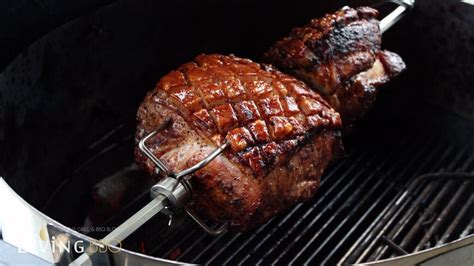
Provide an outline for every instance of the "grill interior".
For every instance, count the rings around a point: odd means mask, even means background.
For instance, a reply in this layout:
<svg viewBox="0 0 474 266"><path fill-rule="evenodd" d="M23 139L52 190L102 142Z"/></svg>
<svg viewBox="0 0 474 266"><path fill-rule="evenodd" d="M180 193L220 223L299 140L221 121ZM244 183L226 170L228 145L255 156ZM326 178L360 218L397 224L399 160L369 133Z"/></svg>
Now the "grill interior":
<svg viewBox="0 0 474 266"><path fill-rule="evenodd" d="M334 165L324 175L318 195L308 202L300 204L275 218L256 230L244 233L231 232L215 237L208 235L183 214L177 214L170 228L167 224L168 218L162 214L148 223L124 242L123 246L132 250L159 257L193 263L220 264L244 264L359 263L389 258L429 248L461 238L474 233L472 216L473 204L473 184L474 156L470 147L456 145L430 132L414 130L409 133L389 127L382 127L381 131L373 132L359 131L348 140L347 158ZM110 228L117 225L149 200L149 195L146 191L102 225ZM95 232L94 237L104 236Z"/></svg>
<svg viewBox="0 0 474 266"><path fill-rule="evenodd" d="M154 256L188 262L218 264L354 263L372 261L424 249L472 234L474 156L472 138L474 131L472 84L472 64L465 61L472 53L462 38L473 38L474 32L460 19L474 11L451 1L435 7L431 1L417 1L416 15L407 18L384 36L384 46L401 54L409 68L400 78L383 89L374 108L353 134L345 139L346 157L326 171L319 191L312 200L298 205L253 231L245 233L229 232L216 237L209 236L183 214L176 214L169 228L166 215L159 215L122 243L125 248ZM0 172L18 193L43 212L64 224L98 238L107 233L87 231L97 225L112 229L149 201L147 189L152 182L133 166L134 117L138 104L160 75L202 52L234 53L256 59L267 45L295 25L300 25L310 18L340 7L332 6L316 10L309 2L287 13L284 6L275 6L275 12L265 12L268 2L249 7L250 3L222 5L210 2L203 8L216 15L202 20L192 7L184 8L178 4L165 8L156 1L120 1L116 4L64 26L33 45L0 75L0 104L0 150ZM450 28L464 28L464 34L451 35ZM226 31L221 31L215 20L224 21ZM168 14L182 14L182 24ZM240 23L241 14L248 14L248 19ZM433 17L443 19L443 24L433 22ZM419 44L430 43L430 50Z"/></svg>

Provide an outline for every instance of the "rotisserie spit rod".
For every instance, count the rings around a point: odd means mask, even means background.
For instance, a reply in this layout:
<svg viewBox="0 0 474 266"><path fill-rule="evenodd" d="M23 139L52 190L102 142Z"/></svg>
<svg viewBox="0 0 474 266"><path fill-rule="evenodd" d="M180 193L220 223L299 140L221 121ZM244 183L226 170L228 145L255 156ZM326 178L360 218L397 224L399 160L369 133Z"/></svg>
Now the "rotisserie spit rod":
<svg viewBox="0 0 474 266"><path fill-rule="evenodd" d="M205 166L216 157L225 149L228 147L228 142L218 148L202 161L191 167L175 175L170 173L164 164L157 158L153 154L145 145L146 141L157 133L161 128L154 131L141 140L139 145L141 150L156 166L158 170L169 175L151 188L151 194L154 199L147 205L105 237L102 241L105 244L112 244L113 241L121 241L131 234L152 217L166 207L175 210L182 207L191 197L192 189L186 178L191 174ZM387 16L380 21L381 32L385 32L405 15L407 10L413 7L414 0L403 0L394 2L400 5Z"/></svg>
<svg viewBox="0 0 474 266"><path fill-rule="evenodd" d="M167 206L168 202L167 198L163 195L159 195L144 207L133 215L104 238L100 240L101 244L115 246L139 228L145 223L162 210ZM92 262L89 257L87 253L81 254L81 256L71 263L71 265L92 265Z"/></svg>
<svg viewBox="0 0 474 266"><path fill-rule="evenodd" d="M398 0L394 1L391 1L399 5L395 10L390 13L380 21L380 24L379 24L381 32L383 33L386 31L397 22L412 8L413 8L415 0Z"/></svg>
<svg viewBox="0 0 474 266"><path fill-rule="evenodd" d="M192 188L188 179L194 172L202 168L218 156L229 146L228 141L216 149L203 160L191 167L177 174L170 172L166 167L146 146L146 141L158 132L166 127L166 122L161 127L152 132L140 141L139 146L140 150L154 163L157 169L166 177L151 188L151 195L153 200L133 215L109 234L102 239L100 243L106 245L116 245L125 239L158 213L165 209L172 211L185 207L185 204L192 198ZM382 33L386 31L405 15L407 10L413 7L414 0L403 0L399 1L392 1L400 5L396 9L380 21L380 28ZM207 232L214 235L227 231L227 223L216 230L211 229L200 219L186 208L189 215ZM77 259L70 264L72 265L91 265L91 260L86 252Z"/></svg>
<svg viewBox="0 0 474 266"><path fill-rule="evenodd" d="M164 209L169 209L171 212L181 208L190 200L192 191L191 187L187 179L189 175L202 168L223 152L229 145L228 143L223 144L198 163L191 167L177 174L170 173L164 164L157 158L153 154L146 146L146 141L153 136L159 131L167 127L169 123L164 123L163 126L152 132L140 141L139 146L142 152L148 156L152 162L154 162L158 170L167 175L150 189L150 193L153 200L129 218L101 240L99 244L116 246L118 244L138 229L153 217ZM190 211L186 209L191 218L197 222L207 233L214 235L219 234L227 230L227 223L215 230L210 228L198 217ZM87 253L85 253L70 264L72 265L93 265Z"/></svg>

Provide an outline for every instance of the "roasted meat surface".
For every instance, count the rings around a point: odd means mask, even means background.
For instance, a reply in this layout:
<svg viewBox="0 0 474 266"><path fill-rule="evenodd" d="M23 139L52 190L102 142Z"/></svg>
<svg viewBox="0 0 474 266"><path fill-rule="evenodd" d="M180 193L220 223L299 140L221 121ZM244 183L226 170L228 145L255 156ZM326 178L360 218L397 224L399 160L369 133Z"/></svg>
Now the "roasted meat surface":
<svg viewBox="0 0 474 266"><path fill-rule="evenodd" d="M265 53L263 60L276 66L282 71L293 75L308 84L313 89L321 94L341 116L345 127L349 127L356 121L363 117L375 100L377 87L384 84L397 75L406 67L403 61L396 53L381 50L381 33L379 27L379 22L376 18L378 14L377 10L367 7L354 8L345 7L335 13L326 15L322 18L314 19L308 24L302 27L293 29L289 36L279 41Z"/></svg>
<svg viewBox="0 0 474 266"><path fill-rule="evenodd" d="M265 222L273 216L297 203L311 198L318 189L321 175L328 165L342 150L340 135L341 121L338 113L318 94L308 88L304 83L278 71L269 65L262 65L233 56L213 55L200 55L192 62L183 65L162 78L154 90L150 91L140 106L137 115L138 125L136 135L136 142L158 127L168 119L172 121L169 127L152 137L147 144L155 155L172 171L179 172L198 162L227 140L231 147L194 175L191 180L194 191L193 209L215 221L230 221L232 226L243 231ZM154 164L137 149L135 153L137 163L150 174L156 175Z"/></svg>

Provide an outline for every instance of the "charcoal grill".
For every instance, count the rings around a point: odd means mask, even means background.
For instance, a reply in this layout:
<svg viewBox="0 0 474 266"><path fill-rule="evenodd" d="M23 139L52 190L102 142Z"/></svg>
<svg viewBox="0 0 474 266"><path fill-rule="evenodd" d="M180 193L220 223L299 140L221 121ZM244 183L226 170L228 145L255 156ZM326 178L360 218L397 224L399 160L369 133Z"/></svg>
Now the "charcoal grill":
<svg viewBox="0 0 474 266"><path fill-rule="evenodd" d="M472 245L473 223L473 183L474 159L472 138L474 127L472 87L472 48L467 44L474 36L469 18L474 12L467 4L448 1L434 6L419 0L412 15L384 35L384 46L401 54L408 64L408 71L381 92L375 108L346 141L347 157L327 170L318 193L311 201L298 205L249 233L227 232L218 236L209 235L182 213L175 213L170 227L166 215L160 214L121 243L122 248L150 256L140 257L124 250L110 256L94 256L94 261L119 263L131 258L172 263L176 261L216 264L359 263L413 257L408 254ZM285 5L274 4L275 13L261 15L266 4L235 3L223 4L210 2L199 8L192 5L169 4L164 10L162 4L147 1L119 1L93 13L70 22L50 33L35 43L10 64L0 78L1 120L1 174L19 195L39 210L67 227L63 227L50 220L49 236L66 237L72 241L100 239L149 201L149 179L132 166L134 119L136 109L143 96L161 74L201 52L235 53L240 56L256 59L270 43L296 25L337 8L338 3L316 10L308 3L295 9L300 16L294 17ZM62 263L71 261L79 254L55 254L55 259ZM195 12L206 9L213 18L203 18ZM226 21L225 31L215 25L215 21ZM453 22L457 31L464 30L462 36L450 32ZM432 23L433 16L445 21L446 25ZM248 20L236 22L242 14L248 14ZM180 24L169 14L179 14ZM427 43L433 45L429 50L422 47ZM91 238L86 238L79 233L87 233ZM121 181L127 184L116 188ZM106 228L99 232L93 228Z"/></svg>

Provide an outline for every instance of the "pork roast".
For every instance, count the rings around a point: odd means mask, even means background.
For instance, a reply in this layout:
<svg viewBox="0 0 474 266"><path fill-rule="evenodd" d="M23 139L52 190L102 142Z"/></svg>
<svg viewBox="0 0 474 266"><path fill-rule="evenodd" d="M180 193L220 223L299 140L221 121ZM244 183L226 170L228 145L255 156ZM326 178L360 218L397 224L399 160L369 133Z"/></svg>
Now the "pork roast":
<svg viewBox="0 0 474 266"><path fill-rule="evenodd" d="M345 7L335 13L326 15L322 18L314 19L308 24L302 27L293 29L289 36L275 43L264 55L264 61L273 64L282 71L293 75L306 83L313 89L321 94L341 116L345 127L350 127L356 121L363 117L375 100L377 87L384 84L397 75L406 67L403 61L396 53L381 50L381 34L377 18L378 12L370 7L361 7L356 9Z"/></svg>
<svg viewBox="0 0 474 266"><path fill-rule="evenodd" d="M331 162L342 150L340 135L341 121L338 113L318 94L311 90L302 82L280 72L268 65L262 65L233 56L213 55L200 55L192 62L185 64L163 77L154 89L148 93L138 110L137 121L136 143L146 135L160 126L166 119L171 119L171 125L150 139L147 144L155 155L173 172L179 172L198 162L224 142L230 142L230 148L192 176L191 180L194 191L194 198L191 208L217 222L230 221L232 226L243 231L265 222L273 216L297 203L311 198L318 189L321 175ZM154 164L136 148L135 155L138 165L150 174L160 178L156 173Z"/></svg>

